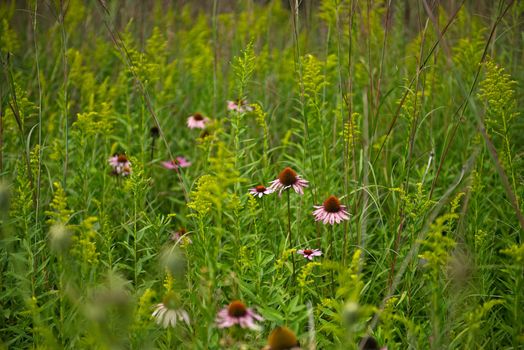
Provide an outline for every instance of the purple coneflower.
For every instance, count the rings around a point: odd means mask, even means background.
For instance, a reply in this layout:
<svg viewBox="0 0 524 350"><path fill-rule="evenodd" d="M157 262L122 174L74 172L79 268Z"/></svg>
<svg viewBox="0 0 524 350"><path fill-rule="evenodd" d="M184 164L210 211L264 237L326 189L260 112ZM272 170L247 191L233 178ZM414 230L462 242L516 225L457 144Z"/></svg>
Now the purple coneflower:
<svg viewBox="0 0 524 350"><path fill-rule="evenodd" d="M130 162L125 154L114 154L113 156L108 159L108 161L110 165L113 169L112 174L115 175L126 176L130 175L132 171L131 168L131 162Z"/></svg>
<svg viewBox="0 0 524 350"><path fill-rule="evenodd" d="M206 117L199 113L196 113L192 115L187 119L187 126L191 129L195 128L204 129L206 125L210 120Z"/></svg>
<svg viewBox="0 0 524 350"><path fill-rule="evenodd" d="M315 217L315 221L323 221L324 225L328 223L332 225L336 222L337 224L345 220L349 220L349 215L347 211L346 206L342 205L337 197L332 195L325 200L321 206L314 206L315 209L313 213Z"/></svg>
<svg viewBox="0 0 524 350"><path fill-rule="evenodd" d="M270 194L274 192L274 190L270 188L268 188L262 185L260 185L253 188L249 189L249 192L255 197L261 198L262 197L265 195L266 195Z"/></svg>
<svg viewBox="0 0 524 350"><path fill-rule="evenodd" d="M227 328L237 324L242 328L247 328L251 329L256 330L260 328L254 321L261 321L264 319L251 309L246 307L245 304L238 300L235 300L226 307L219 311L216 318L216 321L218 328Z"/></svg>
<svg viewBox="0 0 524 350"><path fill-rule="evenodd" d="M187 231L184 227L180 227L179 230L171 234L170 239L175 242L179 242L184 245L189 244L193 243L192 242L191 237L190 239L189 234Z"/></svg>
<svg viewBox="0 0 524 350"><path fill-rule="evenodd" d="M306 249L302 250L297 250L297 254L300 254L304 256L305 258L309 260L313 260L313 257L322 255L322 252L318 249Z"/></svg>
<svg viewBox="0 0 524 350"><path fill-rule="evenodd" d="M240 99L236 101L227 101L227 109L231 111L236 111L240 113L250 112L254 109L244 100Z"/></svg>
<svg viewBox="0 0 524 350"><path fill-rule="evenodd" d="M177 300L176 295L172 292L168 292L164 298L162 303L157 304L152 316L156 319L156 323L163 326L165 329L169 326L175 327L177 320L183 321L189 324L190 322L189 317L186 311L181 309L177 309Z"/></svg>
<svg viewBox="0 0 524 350"><path fill-rule="evenodd" d="M308 187L308 182L300 177L294 170L289 167L287 167L281 171L276 180L272 181L269 188L275 191L279 190L279 196L281 196L282 192L287 189L292 187L296 193L303 195L303 188Z"/></svg>
<svg viewBox="0 0 524 350"><path fill-rule="evenodd" d="M162 162L163 167L170 170L181 168L189 167L192 163L187 161L187 159L179 156L175 160L167 161Z"/></svg>

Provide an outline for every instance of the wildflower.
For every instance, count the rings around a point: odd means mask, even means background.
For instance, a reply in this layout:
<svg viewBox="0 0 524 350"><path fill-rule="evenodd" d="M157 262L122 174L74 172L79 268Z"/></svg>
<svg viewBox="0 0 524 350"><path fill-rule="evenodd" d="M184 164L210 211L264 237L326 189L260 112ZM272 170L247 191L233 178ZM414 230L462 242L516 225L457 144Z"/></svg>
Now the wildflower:
<svg viewBox="0 0 524 350"><path fill-rule="evenodd" d="M270 188L274 191L279 190L279 197L285 189L286 190L292 186L295 192L301 195L303 194L303 188L308 187L308 182L300 177L294 170L289 167L287 167L280 172L277 179L271 182Z"/></svg>
<svg viewBox="0 0 524 350"><path fill-rule="evenodd" d="M322 252L318 249L306 249L302 250L297 250L297 254L300 254L304 256L305 258L309 260L313 260L313 257L322 255Z"/></svg>
<svg viewBox="0 0 524 350"><path fill-rule="evenodd" d="M171 240L175 242L180 242L184 245L193 243L189 236L187 231L184 227L180 227L178 231L174 232L170 237Z"/></svg>
<svg viewBox="0 0 524 350"><path fill-rule="evenodd" d="M210 120L206 117L199 113L196 113L192 115L187 119L187 126L191 129L195 128L204 129L206 125Z"/></svg>
<svg viewBox="0 0 524 350"><path fill-rule="evenodd" d="M239 99L235 101L227 101L227 109L231 111L235 111L239 113L251 112L254 109L246 102L248 101L241 99Z"/></svg>
<svg viewBox="0 0 524 350"><path fill-rule="evenodd" d="M324 224L328 223L332 225L336 222L337 224L344 220L349 220L349 215L347 211L346 206L342 205L337 197L332 195L325 200L321 206L313 206L317 209L312 213L315 217L315 221L320 221L322 220Z"/></svg>
<svg viewBox="0 0 524 350"><path fill-rule="evenodd" d="M264 187L266 186L260 185L253 188L249 189L249 192L255 197L261 198L262 197L265 195L266 195L270 194L274 192L274 190L270 188L269 188Z"/></svg>
<svg viewBox="0 0 524 350"><path fill-rule="evenodd" d="M181 168L189 167L192 163L187 161L187 159L183 157L179 156L175 160L167 161L162 162L163 167L170 170Z"/></svg>
<svg viewBox="0 0 524 350"><path fill-rule="evenodd" d="M113 169L112 174L115 175L127 176L131 174L132 170L131 169L131 162L130 162L125 154L114 154L113 156L108 159L108 161L110 165Z"/></svg>
<svg viewBox="0 0 524 350"><path fill-rule="evenodd" d="M246 307L245 304L238 300L235 300L226 307L219 311L216 318L217 326L220 328L227 328L237 324L242 328L249 328L255 330L260 328L256 323L255 325L255 320L262 321L263 319L260 315L256 314L252 309Z"/></svg>
<svg viewBox="0 0 524 350"><path fill-rule="evenodd" d="M188 313L184 310L177 308L177 300L176 295L172 292L168 292L164 298L162 303L157 304L155 310L152 314L152 317L156 318L156 323L163 326L165 329L169 326L175 327L177 320L183 321L187 324L190 324Z"/></svg>
<svg viewBox="0 0 524 350"><path fill-rule="evenodd" d="M284 326L278 326L271 332L268 338L268 345L263 350L300 350L300 345L294 332L288 328Z"/></svg>

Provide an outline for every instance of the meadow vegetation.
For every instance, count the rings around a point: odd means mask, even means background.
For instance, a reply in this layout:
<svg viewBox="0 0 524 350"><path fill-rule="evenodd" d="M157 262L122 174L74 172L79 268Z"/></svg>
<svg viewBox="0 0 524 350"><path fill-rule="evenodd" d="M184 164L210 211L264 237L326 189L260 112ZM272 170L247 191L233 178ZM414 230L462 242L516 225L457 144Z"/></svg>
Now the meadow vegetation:
<svg viewBox="0 0 524 350"><path fill-rule="evenodd" d="M524 349L524 216L524 126L522 113L524 68L524 1L380 1L376 0L266 1L151 1L12 0L0 2L0 47L2 68L0 90L0 349L294 349L436 349Z"/></svg>

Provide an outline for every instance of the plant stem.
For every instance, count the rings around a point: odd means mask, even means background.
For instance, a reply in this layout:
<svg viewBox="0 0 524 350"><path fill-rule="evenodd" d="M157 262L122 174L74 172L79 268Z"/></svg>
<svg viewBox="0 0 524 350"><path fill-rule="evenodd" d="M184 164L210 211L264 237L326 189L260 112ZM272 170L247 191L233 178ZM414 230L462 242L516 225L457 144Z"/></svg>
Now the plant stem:
<svg viewBox="0 0 524 350"><path fill-rule="evenodd" d="M65 15L63 1L61 0L59 4L60 8L59 22L61 31L62 50L63 72L63 110L62 110L64 122L64 137L65 157L63 165L63 183L62 185L65 191L67 186L67 176L69 156L69 136L68 113L68 70L67 47L67 39L65 31L64 19Z"/></svg>
<svg viewBox="0 0 524 350"><path fill-rule="evenodd" d="M291 228L291 218L290 199L290 191L288 188L287 193L287 198L288 218L288 235L287 239L291 248L294 246L292 239ZM292 258L293 274L293 279L295 279L295 274L296 270L295 269L295 263L294 254L291 254Z"/></svg>
<svg viewBox="0 0 524 350"><path fill-rule="evenodd" d="M335 261L335 255L333 249L334 233L334 229L335 231L334 225L331 225L329 241L329 246L328 250L329 258L333 261ZM333 269L329 269L331 270L331 291L333 296L335 296L335 288L334 273Z"/></svg>
<svg viewBox="0 0 524 350"><path fill-rule="evenodd" d="M138 237L137 230L137 195L135 192L134 205L134 225L133 232L134 238L133 236L134 244L134 277L135 287L138 287L138 274L137 267L138 263L137 258L137 241Z"/></svg>
<svg viewBox="0 0 524 350"><path fill-rule="evenodd" d="M156 139L157 138L153 137L151 142L150 155L150 160L152 163L154 159L155 143Z"/></svg>

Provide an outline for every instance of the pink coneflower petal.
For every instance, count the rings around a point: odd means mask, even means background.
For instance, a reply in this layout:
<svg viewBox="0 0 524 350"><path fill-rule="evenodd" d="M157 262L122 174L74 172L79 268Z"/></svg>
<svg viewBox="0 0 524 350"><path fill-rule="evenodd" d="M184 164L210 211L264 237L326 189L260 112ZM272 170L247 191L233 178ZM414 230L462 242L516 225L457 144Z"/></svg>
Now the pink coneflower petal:
<svg viewBox="0 0 524 350"><path fill-rule="evenodd" d="M315 210L312 212L315 217L315 221L321 221L325 224L332 224L339 223L345 220L349 220L349 214L345 206L341 204L338 198L332 195L333 196L328 197L321 206L314 206Z"/></svg>
<svg viewBox="0 0 524 350"><path fill-rule="evenodd" d="M181 168L188 167L193 163L187 161L187 159L183 157L179 156L177 158L176 156L177 163L178 161L178 166L183 167Z"/></svg>
<svg viewBox="0 0 524 350"><path fill-rule="evenodd" d="M197 128L200 129L204 129L206 125L210 120L206 117L199 113L196 113L187 118L187 126L191 129Z"/></svg>
<svg viewBox="0 0 524 350"><path fill-rule="evenodd" d="M162 162L162 166L167 169L171 170L181 168L189 167L192 163L187 161L187 159L183 157L178 156L175 160L167 161Z"/></svg>
<svg viewBox="0 0 524 350"><path fill-rule="evenodd" d="M251 309L246 307L241 301L235 300L226 307L222 309L217 313L216 322L218 328L227 328L238 324L242 328L247 328L255 330L261 328L254 322L263 320L262 316L258 315Z"/></svg>
<svg viewBox="0 0 524 350"><path fill-rule="evenodd" d="M278 191L280 197L284 190L291 188L300 195L303 195L303 188L308 187L308 181L301 178L293 169L287 167L282 171L281 171L277 179L270 182L270 187L268 187L274 191Z"/></svg>
<svg viewBox="0 0 524 350"><path fill-rule="evenodd" d="M177 168L176 164L172 161L163 161L162 164L163 167L170 170Z"/></svg>
<svg viewBox="0 0 524 350"><path fill-rule="evenodd" d="M247 101L240 99L241 100L233 101L227 101L227 109L231 111L235 111L239 113L251 112L253 109L248 103Z"/></svg>
<svg viewBox="0 0 524 350"><path fill-rule="evenodd" d="M318 249L305 249L303 250L297 250L297 254L299 254L303 256L307 259L309 260L313 260L313 257L320 256L322 255L322 252Z"/></svg>
<svg viewBox="0 0 524 350"><path fill-rule="evenodd" d="M175 297L174 299L174 294L170 291L165 297L163 302L156 305L155 309L152 314L152 316L155 320L158 325L162 325L164 328L171 327L175 327L178 320L183 321L188 324L190 323L189 315L185 310L174 307Z"/></svg>
<svg viewBox="0 0 524 350"><path fill-rule="evenodd" d="M238 109L238 105L233 101L227 101L227 109L231 111L236 111Z"/></svg>
<svg viewBox="0 0 524 350"><path fill-rule="evenodd" d="M116 154L111 157L108 160L109 165L113 168L112 173L113 175L122 176L128 176L132 173L131 166L131 162L130 162L125 154Z"/></svg>
<svg viewBox="0 0 524 350"><path fill-rule="evenodd" d="M265 187L266 186L260 185L253 188L249 189L249 193L250 193L254 196L260 198L266 195L270 194L274 192L273 189Z"/></svg>

